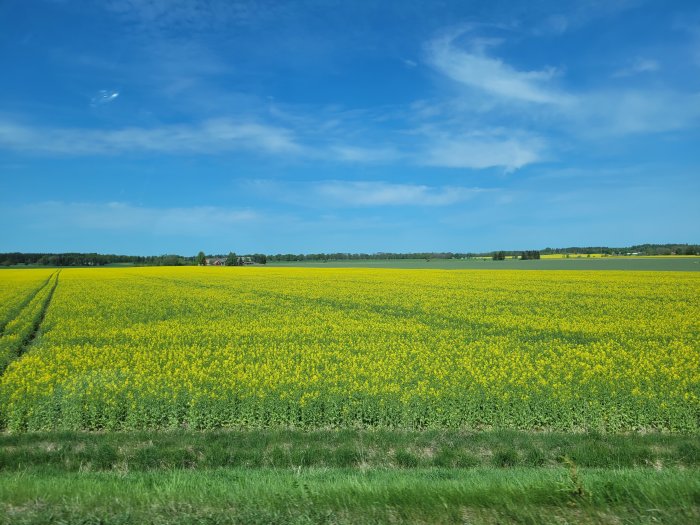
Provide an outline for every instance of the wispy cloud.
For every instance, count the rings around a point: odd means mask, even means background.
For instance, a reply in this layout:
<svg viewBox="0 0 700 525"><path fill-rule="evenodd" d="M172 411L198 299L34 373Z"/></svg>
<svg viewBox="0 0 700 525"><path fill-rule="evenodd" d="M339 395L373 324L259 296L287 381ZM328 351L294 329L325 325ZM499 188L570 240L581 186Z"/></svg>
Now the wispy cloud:
<svg viewBox="0 0 700 525"><path fill-rule="evenodd" d="M208 206L182 207L167 207L161 208L141 206L121 202L98 203L49 201L22 206L15 212L22 216L26 216L26 220L40 228L49 228L53 225L70 231L83 230L111 231L122 233L136 232L142 234L183 235L206 235L226 231L237 225L253 223L261 217L251 210L230 209Z"/></svg>
<svg viewBox="0 0 700 525"><path fill-rule="evenodd" d="M252 122L241 122L225 119L207 120L199 125L174 125L149 128L136 127L113 130L103 130L83 128L48 128L34 127L7 121L0 121L0 147L22 151L72 155L98 155L133 152L178 153L216 153L239 150L247 150L278 154L300 153L302 149L289 129Z"/></svg>
<svg viewBox="0 0 700 525"><path fill-rule="evenodd" d="M318 196L340 205L355 206L449 206L472 198L476 195L485 191L479 188L471 188L448 186L439 187L411 184L399 184L383 182L351 181L326 181L315 184L313 190Z"/></svg>
<svg viewBox="0 0 700 525"><path fill-rule="evenodd" d="M464 115L478 115L483 122L506 117L526 128L543 130L549 138L555 130L577 138L591 138L667 132L695 125L700 118L700 95L680 88L652 86L641 84L632 88L606 86L602 82L590 89L574 91L558 88L555 84L556 71L550 68L537 71L521 71L494 55L492 51L504 41L471 35L465 48L455 44L464 33L448 33L435 39L428 44L430 62L436 70L464 86L468 104L451 105ZM434 147L434 153L425 164L482 168L496 158L508 159L502 165L512 169L541 160L542 142L523 142L515 132L502 141L492 141L482 145L471 139L464 144L458 139L449 139ZM621 78L661 71L659 61L648 58L638 58L624 68L611 72L609 76Z"/></svg>
<svg viewBox="0 0 700 525"><path fill-rule="evenodd" d="M277 200L300 206L316 208L391 207L411 206L424 207L435 207L448 206L467 201L479 195L494 190L476 187L452 186L433 186L421 184L399 183L380 181L324 180L310 182L286 182L267 180L252 180L244 183L244 189L262 195L267 199Z"/></svg>
<svg viewBox="0 0 700 525"><path fill-rule="evenodd" d="M535 31L537 33L550 34L554 34L558 35L566 32L570 25L570 21L568 17L561 14L552 14L543 18L540 24Z"/></svg>
<svg viewBox="0 0 700 525"><path fill-rule="evenodd" d="M515 131L508 136L487 133L452 133L445 131L412 130L407 134L413 137L399 147L390 140L371 147L338 143L342 137L332 134L327 138L303 135L293 129L256 122L240 122L229 119L214 119L191 125L172 125L148 128L138 127L107 130L101 129L36 127L0 119L0 148L22 152L77 156L110 155L128 153L177 154L220 154L239 151L276 155L314 161L357 164L380 164L403 163L409 165L480 169L494 167L501 167L511 171L541 159L543 147L541 140L519 137Z"/></svg>
<svg viewBox="0 0 700 525"><path fill-rule="evenodd" d="M612 76L618 78L627 77L643 73L657 72L660 68L660 64L656 60L641 58L637 58L633 63L615 72Z"/></svg>
<svg viewBox="0 0 700 525"><path fill-rule="evenodd" d="M334 145L329 148L328 155L333 159L345 162L358 163L382 164L400 160L405 155L393 147L378 147L372 148L347 145Z"/></svg>
<svg viewBox="0 0 700 525"><path fill-rule="evenodd" d="M457 47L456 42L458 35L450 34L437 38L428 44L428 58L434 68L453 80L473 89L479 90L504 99L530 103L563 105L573 102L571 97L558 91L549 84L557 72L552 68L547 68L537 71L520 71L497 58L486 55L486 49L497 44L497 41L473 38L469 50Z"/></svg>
<svg viewBox="0 0 700 525"><path fill-rule="evenodd" d="M435 138L422 156L419 162L425 165L440 167L481 169L493 167L503 167L508 171L512 171L532 163L542 160L544 146L541 140L533 138L518 138L515 134L509 137L484 135L485 134L466 134L462 136L443 136Z"/></svg>
<svg viewBox="0 0 700 525"><path fill-rule="evenodd" d="M257 102L252 104L244 97L232 104L233 91L217 95L203 79L225 73L226 63L214 58L207 61L208 47L194 44L162 50L164 77L170 82L156 94L179 100L202 100L196 107L212 106L188 118L187 111L169 117L187 123L162 125L106 128L34 126L0 116L0 148L23 152L62 155L115 155L124 153L183 154L216 154L245 151L264 155L300 159L306 162L433 167L477 170L500 168L510 172L554 157L562 136L576 140L683 129L700 119L700 96L670 88L618 87L563 90L565 73L544 65L532 71L522 70L497 55L505 40L484 37L475 30L469 33L444 33L426 44L428 62L438 72L457 83L458 93L443 94L400 106L349 109ZM144 20L160 16L168 2L125 2L116 7ZM661 68L658 63L650 59L639 59L617 74L624 75L652 72ZM161 16L195 18L202 14L188 2L182 2L181 12ZM93 99L94 106L115 102L120 92L104 90ZM222 106L235 107L226 113L239 118L206 118L221 113ZM180 79L183 69L178 62L181 57L194 68ZM193 103L178 104L177 111Z"/></svg>
<svg viewBox="0 0 700 525"><path fill-rule="evenodd" d="M530 33L537 36L544 35L560 35L571 30L577 30L598 20L618 16L622 13L634 9L648 0L617 0L613 2L608 2L596 0L588 0L582 1L576 0L572 2L566 1L553 2L526 2L527 9L524 18L520 21L523 26L528 28Z"/></svg>
<svg viewBox="0 0 700 525"><path fill-rule="evenodd" d="M576 133L586 136L595 136L626 135L648 133L659 133L683 129L696 124L700 119L700 94L690 94L668 90L638 89L640 90L614 90L595 92L586 95L585 103L564 117L577 124Z"/></svg>
<svg viewBox="0 0 700 525"><path fill-rule="evenodd" d="M101 90L91 98L91 106L96 107L108 104L114 102L120 94L119 91L113 90Z"/></svg>

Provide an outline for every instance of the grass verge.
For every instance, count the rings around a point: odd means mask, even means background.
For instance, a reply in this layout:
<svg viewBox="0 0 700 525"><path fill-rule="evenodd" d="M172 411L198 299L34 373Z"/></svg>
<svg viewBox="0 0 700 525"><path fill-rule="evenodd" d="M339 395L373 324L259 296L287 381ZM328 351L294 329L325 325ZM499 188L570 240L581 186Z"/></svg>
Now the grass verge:
<svg viewBox="0 0 700 525"><path fill-rule="evenodd" d="M696 435L645 434L613 435L492 431L488 432L321 430L312 432L272 430L182 432L0 434L0 524L79 523L85 524L284 523L372 524L389 523L586 523L695 523L700 521L700 441Z"/></svg>
<svg viewBox="0 0 700 525"><path fill-rule="evenodd" d="M700 439L697 435L667 434L534 433L511 431L462 432L454 431L322 430L306 432L298 430L261 430L231 431L199 431L105 433L70 432L56 433L0 434L0 472L33 469L55 469L61 472L127 470L210 469L222 467L273 468L321 467L330 468L466 468L489 467L560 467L566 457L581 467L598 468L623 468L644 467L659 470L666 468L700 468Z"/></svg>
<svg viewBox="0 0 700 525"><path fill-rule="evenodd" d="M567 469L516 468L373 470L363 472L356 469L234 469L223 469L126 473L112 472L27 474L20 472L0 473L0 523L99 523L103 524L144 523L421 523L642 523L646 522L693 523L700 519L700 478L696 469L658 471L646 469L580 469L575 483Z"/></svg>

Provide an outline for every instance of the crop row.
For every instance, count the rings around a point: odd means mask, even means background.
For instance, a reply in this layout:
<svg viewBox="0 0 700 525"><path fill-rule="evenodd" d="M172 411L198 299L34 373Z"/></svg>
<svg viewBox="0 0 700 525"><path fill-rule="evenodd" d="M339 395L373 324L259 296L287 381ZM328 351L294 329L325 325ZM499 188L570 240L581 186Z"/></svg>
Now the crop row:
<svg viewBox="0 0 700 525"><path fill-rule="evenodd" d="M0 278L0 337L4 331L7 324L19 314L19 313L42 287L46 285L53 271L41 269L31 271L21 270L4 270Z"/></svg>
<svg viewBox="0 0 700 525"><path fill-rule="evenodd" d="M11 361L18 358L35 335L57 282L58 276L57 272L48 278L42 286L20 303L20 307L15 317L6 322L0 340L0 374L4 371Z"/></svg>

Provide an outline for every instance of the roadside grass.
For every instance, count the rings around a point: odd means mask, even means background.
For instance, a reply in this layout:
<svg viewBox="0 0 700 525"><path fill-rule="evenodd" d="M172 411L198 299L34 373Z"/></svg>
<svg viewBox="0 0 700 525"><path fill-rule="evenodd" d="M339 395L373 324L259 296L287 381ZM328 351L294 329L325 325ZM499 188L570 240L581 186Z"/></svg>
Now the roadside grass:
<svg viewBox="0 0 700 525"><path fill-rule="evenodd" d="M700 521L700 439L695 435L666 434L534 433L510 431L461 432L457 431L323 430L305 432L297 430L187 431L168 432L0 434L0 524L79 523L85 524L286 523L310 524L459 523L489 524L506 523L655 523L686 524Z"/></svg>
<svg viewBox="0 0 700 525"><path fill-rule="evenodd" d="M340 430L301 431L297 430L226 430L199 432L182 430L169 432L148 431L117 433L60 432L52 433L0 434L0 472L38 469L65 472L103 471L235 468L338 468L357 467L365 469L527 467L561 467L566 457L583 468L700 468L700 439L697 435L649 433L618 434L497 431L470 432L450 431Z"/></svg>
<svg viewBox="0 0 700 525"><path fill-rule="evenodd" d="M368 470L327 468L174 470L158 472L78 472L50 473L0 472L0 524L55 523L344 523L615 523L693 523L700 519L700 478L696 469L658 471L651 469L578 469L580 492L567 469L517 468L480 468L473 469L440 469Z"/></svg>

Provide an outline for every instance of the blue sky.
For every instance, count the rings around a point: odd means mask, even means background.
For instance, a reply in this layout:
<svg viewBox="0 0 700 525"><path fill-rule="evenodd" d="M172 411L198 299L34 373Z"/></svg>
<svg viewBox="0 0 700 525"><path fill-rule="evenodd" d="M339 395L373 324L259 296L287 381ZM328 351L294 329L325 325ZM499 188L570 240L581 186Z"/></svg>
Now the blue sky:
<svg viewBox="0 0 700 525"><path fill-rule="evenodd" d="M580 245L621 246L645 242L700 242L700 3L693 1L483 1L364 1L106 0L98 2L5 0L0 7L0 251L92 251L127 254L261 252L478 251Z"/></svg>

